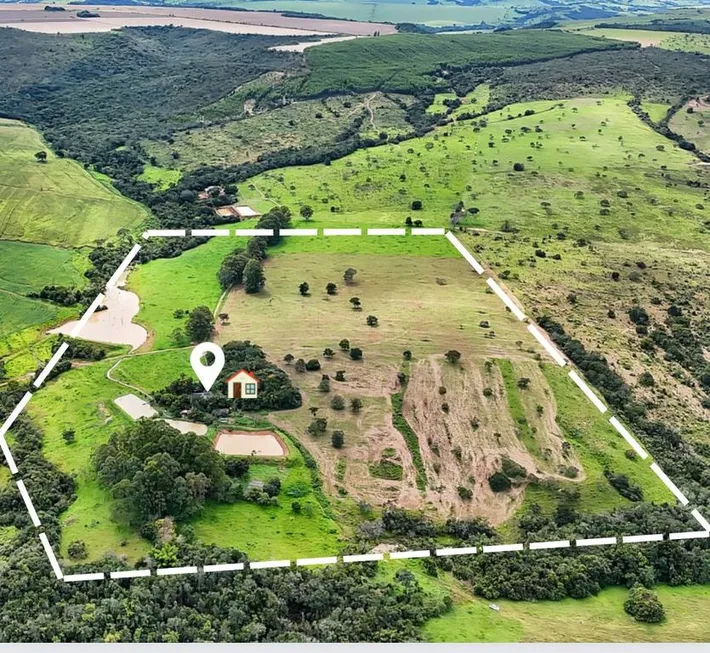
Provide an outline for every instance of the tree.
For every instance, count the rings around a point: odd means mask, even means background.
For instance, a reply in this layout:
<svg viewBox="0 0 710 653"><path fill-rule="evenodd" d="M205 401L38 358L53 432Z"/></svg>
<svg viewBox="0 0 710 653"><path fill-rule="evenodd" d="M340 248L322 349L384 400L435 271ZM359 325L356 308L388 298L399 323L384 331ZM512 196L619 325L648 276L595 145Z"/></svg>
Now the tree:
<svg viewBox="0 0 710 653"><path fill-rule="evenodd" d="M320 369L321 365L318 359L309 359L307 363L305 365L305 369L308 371L316 371Z"/></svg>
<svg viewBox="0 0 710 653"><path fill-rule="evenodd" d="M4 379L7 375L6 371L5 362L3 359L0 359L0 380Z"/></svg>
<svg viewBox="0 0 710 653"><path fill-rule="evenodd" d="M326 393L330 392L330 380L328 376L324 374L319 384L318 389L320 391Z"/></svg>
<svg viewBox="0 0 710 653"><path fill-rule="evenodd" d="M62 437L67 444L71 444L75 442L75 430L71 429L67 429L62 432Z"/></svg>
<svg viewBox="0 0 710 653"><path fill-rule="evenodd" d="M327 294L331 296L336 294L337 292L337 286L334 282L329 282L326 287L326 290Z"/></svg>
<svg viewBox="0 0 710 653"><path fill-rule="evenodd" d="M294 359L294 357L291 353L287 353L284 357L284 359L283 359L286 363L287 365L291 365Z"/></svg>
<svg viewBox="0 0 710 653"><path fill-rule="evenodd" d="M629 591L628 597L624 604L624 610L636 620L641 622L652 623L660 623L665 617L665 611L656 594L637 582Z"/></svg>
<svg viewBox="0 0 710 653"><path fill-rule="evenodd" d="M300 215L305 219L303 220L309 221L312 216L314 212L311 206L307 205L303 205L300 209Z"/></svg>
<svg viewBox="0 0 710 653"><path fill-rule="evenodd" d="M510 489L511 483L507 476L505 476L502 472L496 471L488 478L489 485L491 489L495 492L501 492Z"/></svg>
<svg viewBox="0 0 710 653"><path fill-rule="evenodd" d="M344 445L344 432L341 430L334 430L332 434L331 441L333 447L340 450Z"/></svg>
<svg viewBox="0 0 710 653"><path fill-rule="evenodd" d="M344 273L343 277L346 284L346 285L350 285L354 282L354 278L357 272L357 270L352 268L348 268Z"/></svg>
<svg viewBox="0 0 710 653"><path fill-rule="evenodd" d="M187 335L191 342L204 342L210 340L214 330L214 321L212 313L208 307L204 306L198 306L190 312L185 329Z"/></svg>
<svg viewBox="0 0 710 653"><path fill-rule="evenodd" d="M521 389L527 389L530 383L530 379L527 377L522 377L517 380L517 387Z"/></svg>
<svg viewBox="0 0 710 653"><path fill-rule="evenodd" d="M302 296L307 296L309 292L309 284L306 282L302 282L299 286L299 291Z"/></svg>
<svg viewBox="0 0 710 653"><path fill-rule="evenodd" d="M293 513L296 514L300 514L302 509L300 502L296 501L295 501L291 503L291 508Z"/></svg>
<svg viewBox="0 0 710 653"><path fill-rule="evenodd" d="M48 156L46 151L37 151L34 156L37 162L42 163L46 163L47 159L47 155Z"/></svg>
<svg viewBox="0 0 710 653"><path fill-rule="evenodd" d="M335 380L340 382L344 382L346 380L345 377L345 371L343 370L338 370L337 372L336 370Z"/></svg>
<svg viewBox="0 0 710 653"><path fill-rule="evenodd" d="M327 418L314 418L309 426L307 430L310 435L315 436L325 433L327 426Z"/></svg>
<svg viewBox="0 0 710 653"><path fill-rule="evenodd" d="M513 170L517 172L521 172L525 170L525 168L523 163L516 162L513 166Z"/></svg>
<svg viewBox="0 0 710 653"><path fill-rule="evenodd" d="M403 359L406 361L410 361L412 358L412 352L409 350L405 350L403 353Z"/></svg>
<svg viewBox="0 0 710 653"><path fill-rule="evenodd" d="M461 357L461 353L456 350L450 350L446 352L445 357L450 364L455 364L459 361Z"/></svg>
<svg viewBox="0 0 710 653"><path fill-rule="evenodd" d="M261 263L256 259L250 259L244 270L244 277L243 279L245 292L251 294L257 293L262 289L265 284L265 278Z"/></svg>
<svg viewBox="0 0 710 653"><path fill-rule="evenodd" d="M421 200L413 200L411 204L411 209L417 211L422 209L423 208L423 204Z"/></svg>
<svg viewBox="0 0 710 653"><path fill-rule="evenodd" d="M242 283L243 279L244 271L250 259L248 255L241 250L236 250L224 259L218 272L218 279L221 286L224 290L228 290L234 286Z"/></svg>
<svg viewBox="0 0 710 653"><path fill-rule="evenodd" d="M373 315L369 315L368 317L367 315L366 321L367 325L373 327L377 327L378 325L378 319L377 317Z"/></svg>
<svg viewBox="0 0 710 653"><path fill-rule="evenodd" d="M343 351L349 351L350 347L350 345L349 340L345 339L342 339L339 343L339 348Z"/></svg>
<svg viewBox="0 0 710 653"><path fill-rule="evenodd" d="M296 362L294 368L295 366L295 371L298 373L304 373L306 370L306 365L305 361L301 358L299 358Z"/></svg>
<svg viewBox="0 0 710 653"><path fill-rule="evenodd" d="M218 316L222 325L226 324L229 320L229 314L224 312L218 314Z"/></svg>
<svg viewBox="0 0 710 653"><path fill-rule="evenodd" d="M359 347L355 347L350 349L350 358L353 360L361 360L363 356L363 354L362 349L358 348Z"/></svg>
<svg viewBox="0 0 710 653"><path fill-rule="evenodd" d="M329 360L333 358L335 356L335 352L330 348L324 348L323 353L324 357Z"/></svg>
<svg viewBox="0 0 710 653"><path fill-rule="evenodd" d="M361 308L361 300L357 297L353 297L348 301L352 304L353 310L360 310Z"/></svg>
<svg viewBox="0 0 710 653"><path fill-rule="evenodd" d="M363 405L363 403L361 399L357 398L353 398L350 403L351 411L354 413L359 413Z"/></svg>
<svg viewBox="0 0 710 653"><path fill-rule="evenodd" d="M280 491L281 487L281 480L277 477L273 477L267 481L264 485L264 490L270 497L274 497L278 495Z"/></svg>
<svg viewBox="0 0 710 653"><path fill-rule="evenodd" d="M339 411L344 410L345 406L345 402L342 396L338 395L334 395L331 400L330 405L333 410Z"/></svg>

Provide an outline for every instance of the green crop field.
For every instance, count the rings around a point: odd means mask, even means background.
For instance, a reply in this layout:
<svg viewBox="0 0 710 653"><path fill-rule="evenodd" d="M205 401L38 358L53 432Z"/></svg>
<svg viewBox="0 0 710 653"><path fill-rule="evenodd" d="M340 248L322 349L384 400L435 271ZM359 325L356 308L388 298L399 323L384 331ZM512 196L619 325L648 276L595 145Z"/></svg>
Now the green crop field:
<svg viewBox="0 0 710 653"><path fill-rule="evenodd" d="M119 229L137 227L146 217L146 211L141 206L122 197L116 191L92 178L76 162L56 157L42 140L37 132L19 122L1 119L0 127L0 238L57 245L68 247L85 245L114 236ZM34 155L40 151L47 152L47 162L43 164L36 162Z"/></svg>

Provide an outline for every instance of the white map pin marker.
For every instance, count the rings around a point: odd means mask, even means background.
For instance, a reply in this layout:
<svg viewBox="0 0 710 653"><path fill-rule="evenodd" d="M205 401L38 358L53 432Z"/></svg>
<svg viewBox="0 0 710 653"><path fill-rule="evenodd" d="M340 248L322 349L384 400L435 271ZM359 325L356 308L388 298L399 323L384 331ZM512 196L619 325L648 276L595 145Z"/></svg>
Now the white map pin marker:
<svg viewBox="0 0 710 653"><path fill-rule="evenodd" d="M206 391L209 391L223 369L225 362L225 357L221 348L216 344L209 342L205 342L196 346L191 353L190 360L192 368ZM214 357L214 362L210 365L205 365L202 361L202 357L207 353L211 353Z"/></svg>

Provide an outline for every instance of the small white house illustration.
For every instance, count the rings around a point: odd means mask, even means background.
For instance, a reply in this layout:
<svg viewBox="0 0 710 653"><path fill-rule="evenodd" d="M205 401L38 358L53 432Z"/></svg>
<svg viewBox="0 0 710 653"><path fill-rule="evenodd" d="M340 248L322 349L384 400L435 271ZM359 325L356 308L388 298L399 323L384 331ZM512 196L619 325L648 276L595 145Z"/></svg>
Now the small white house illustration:
<svg viewBox="0 0 710 653"><path fill-rule="evenodd" d="M243 369L241 369L232 376L227 379L228 395L229 399L248 399L257 397L258 387L258 380L253 374Z"/></svg>

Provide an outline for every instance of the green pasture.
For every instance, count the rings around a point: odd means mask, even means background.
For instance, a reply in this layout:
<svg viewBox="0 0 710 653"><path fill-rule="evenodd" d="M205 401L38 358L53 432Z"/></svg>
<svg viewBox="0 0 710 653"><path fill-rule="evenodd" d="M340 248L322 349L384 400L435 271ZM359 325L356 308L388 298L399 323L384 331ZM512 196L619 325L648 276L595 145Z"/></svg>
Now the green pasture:
<svg viewBox="0 0 710 653"><path fill-rule="evenodd" d="M96 180L77 163L54 155L35 130L17 121L0 119L0 238L56 245L67 247L85 245L114 236L119 229L137 227L147 216L146 210L138 204L126 199L111 187ZM34 154L40 151L47 152L47 163L37 163Z"/></svg>

